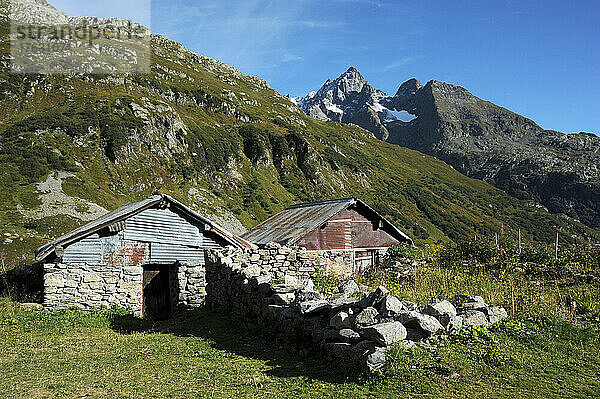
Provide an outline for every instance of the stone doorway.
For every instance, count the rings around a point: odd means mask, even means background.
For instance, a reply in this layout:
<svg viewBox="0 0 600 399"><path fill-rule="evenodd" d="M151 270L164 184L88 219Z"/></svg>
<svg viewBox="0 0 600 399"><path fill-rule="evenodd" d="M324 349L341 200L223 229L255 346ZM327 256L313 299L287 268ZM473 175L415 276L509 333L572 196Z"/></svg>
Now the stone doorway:
<svg viewBox="0 0 600 399"><path fill-rule="evenodd" d="M147 265L143 267L143 292L142 315L145 317L156 320L167 319L171 313L170 271L168 265Z"/></svg>

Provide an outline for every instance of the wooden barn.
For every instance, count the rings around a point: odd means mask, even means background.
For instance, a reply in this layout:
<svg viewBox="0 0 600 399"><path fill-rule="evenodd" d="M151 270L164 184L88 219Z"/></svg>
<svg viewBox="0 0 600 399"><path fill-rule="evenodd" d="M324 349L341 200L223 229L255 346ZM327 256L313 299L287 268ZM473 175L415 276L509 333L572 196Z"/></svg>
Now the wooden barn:
<svg viewBox="0 0 600 399"><path fill-rule="evenodd" d="M190 307L203 305L205 293L205 249L232 245L239 248L251 248L255 246L220 227L167 195L154 195L144 200L127 204L43 246L36 251L36 260L44 265L44 306L49 309L75 306L87 309L92 308L118 306L132 309L136 314L156 318L166 318L175 307Z"/></svg>
<svg viewBox="0 0 600 399"><path fill-rule="evenodd" d="M261 247L270 242L276 242L283 245L296 245L313 251L333 250L351 252L354 272L364 270L377 262L379 256L391 246L403 243L413 245L412 239L363 202L354 198L340 199L294 205L271 217L242 235L243 238Z"/></svg>

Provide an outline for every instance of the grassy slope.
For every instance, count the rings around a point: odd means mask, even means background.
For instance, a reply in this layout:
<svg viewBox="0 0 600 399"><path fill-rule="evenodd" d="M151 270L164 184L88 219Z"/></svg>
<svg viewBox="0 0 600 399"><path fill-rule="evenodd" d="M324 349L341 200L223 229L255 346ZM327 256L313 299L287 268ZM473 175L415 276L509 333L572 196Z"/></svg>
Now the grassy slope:
<svg viewBox="0 0 600 399"><path fill-rule="evenodd" d="M126 76L121 80L108 76L87 77L16 75L0 72L0 82L4 93L0 102L0 169L7 183L0 187L0 222L9 233L16 233L26 239L6 247L10 252L29 251L35 246L82 223L64 216L31 221L15 209L18 204L24 209L35 209L40 203L35 186L53 170L66 169L76 174L62 185L67 194L94 202L109 209L132 200L138 200L157 190L169 193L201 211L219 213L219 209L229 209L247 228L295 202L354 195L364 199L414 237L418 243L466 238L474 234L492 234L504 224L507 231L522 229L525 238L551 241L557 228L564 232L565 241L582 240L589 235L598 240L599 234L575 222L558 217L514 199L485 183L464 177L442 162L414 151L380 142L360 128L312 120L259 80L248 77L216 61L199 57L173 42L155 36L154 43L153 74ZM133 104L146 107L151 103L152 122L145 122L133 114ZM166 119L178 145L170 147L160 126ZM209 203L188 196L189 188L205 189ZM176 130L172 121L182 120L185 126ZM243 126L249 123L257 129L244 133Z"/></svg>

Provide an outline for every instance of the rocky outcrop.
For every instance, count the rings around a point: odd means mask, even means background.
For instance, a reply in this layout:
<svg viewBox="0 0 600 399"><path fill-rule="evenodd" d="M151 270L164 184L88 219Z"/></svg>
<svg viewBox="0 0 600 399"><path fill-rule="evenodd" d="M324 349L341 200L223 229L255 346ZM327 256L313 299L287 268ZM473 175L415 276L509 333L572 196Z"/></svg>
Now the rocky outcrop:
<svg viewBox="0 0 600 399"><path fill-rule="evenodd" d="M206 262L207 293L206 300L208 306L227 312L244 325L264 327L275 331L291 348L312 350L341 362L346 366L373 373L386 367L386 352L394 345L409 347L416 344L423 344L431 337L443 334L452 334L464 325L491 326L508 316L503 308L486 305L482 298L463 295L458 296L451 301L435 301L422 308L408 301L401 301L382 286L369 293L357 291L358 286L352 279L340 285L335 293L328 295L315 291L314 285L310 279L302 280L288 274L278 278L271 270L233 257L231 248L207 253Z"/></svg>

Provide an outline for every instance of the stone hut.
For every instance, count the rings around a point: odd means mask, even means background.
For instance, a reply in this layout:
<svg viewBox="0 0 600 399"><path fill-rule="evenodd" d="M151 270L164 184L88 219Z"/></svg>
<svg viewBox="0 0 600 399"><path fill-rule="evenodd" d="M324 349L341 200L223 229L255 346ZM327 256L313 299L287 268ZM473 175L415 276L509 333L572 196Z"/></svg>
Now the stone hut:
<svg viewBox="0 0 600 399"><path fill-rule="evenodd" d="M195 307L203 304L205 296L205 250L232 246L238 248L254 248L253 244L225 230L167 195L154 195L144 200L127 204L39 248L36 252L36 260L43 264L44 295L43 304L48 309L76 306L84 309L119 306L131 309L137 314L153 318L166 318L176 307Z"/></svg>
<svg viewBox="0 0 600 399"><path fill-rule="evenodd" d="M413 245L412 239L363 202L355 198L331 200L293 205L263 222L242 235L243 238L261 247L271 242L275 242L283 245L304 247L310 251L327 251L340 254L350 270L339 270L338 274L360 273L378 262L378 258L391 246L403 243Z"/></svg>

